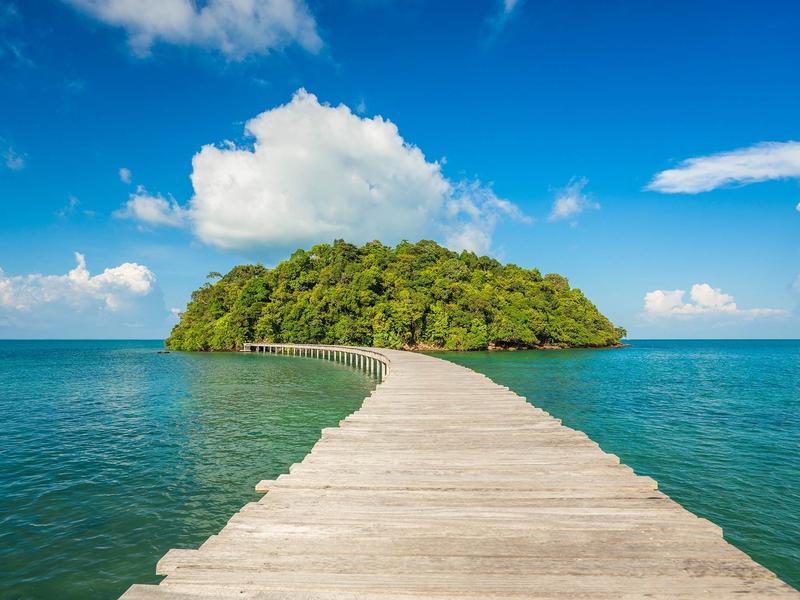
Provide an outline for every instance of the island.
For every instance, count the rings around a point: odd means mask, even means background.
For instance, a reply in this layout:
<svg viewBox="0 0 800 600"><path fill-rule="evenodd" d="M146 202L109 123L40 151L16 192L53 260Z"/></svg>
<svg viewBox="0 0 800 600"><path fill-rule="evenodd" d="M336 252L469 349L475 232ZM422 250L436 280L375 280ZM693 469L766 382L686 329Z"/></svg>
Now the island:
<svg viewBox="0 0 800 600"><path fill-rule="evenodd" d="M566 277L556 274L543 275L536 269L527 269L467 251L454 252L432 241L402 242L392 248L375 240L359 247L339 239L332 244L318 244L307 250L299 249L272 269L259 265L237 265L225 275L209 272L209 281L192 293L191 300L165 343L169 349L189 351L221 351L241 349L246 342L309 343L380 347L411 350L461 350L608 347L619 346L626 330L616 326L577 288L571 288Z"/></svg>

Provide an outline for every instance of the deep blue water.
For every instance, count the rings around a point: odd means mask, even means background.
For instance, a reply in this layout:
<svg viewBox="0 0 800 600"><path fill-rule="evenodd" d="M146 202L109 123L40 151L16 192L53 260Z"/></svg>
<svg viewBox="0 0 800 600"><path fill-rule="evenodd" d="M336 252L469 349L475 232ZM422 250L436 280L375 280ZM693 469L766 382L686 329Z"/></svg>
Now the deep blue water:
<svg viewBox="0 0 800 600"><path fill-rule="evenodd" d="M441 356L472 368L513 389L575 429L582 430L603 447L642 474L654 477L662 490L694 512L722 525L726 538L793 585L800 588L800 342L796 341L632 341L629 348L602 350L448 353Z"/></svg>
<svg viewBox="0 0 800 600"><path fill-rule="evenodd" d="M155 582L154 564L170 547L194 547L219 530L241 505L258 497L252 492L255 481L276 477L306 454L323 429L357 408L375 382L343 366L306 359L248 354L157 354L161 342L0 342L0 598L115 598L133 582ZM655 477L663 490L691 510L723 526L727 538L795 586L800 586L800 341L637 341L625 349L442 354L447 358L481 371L593 438L639 472Z"/></svg>

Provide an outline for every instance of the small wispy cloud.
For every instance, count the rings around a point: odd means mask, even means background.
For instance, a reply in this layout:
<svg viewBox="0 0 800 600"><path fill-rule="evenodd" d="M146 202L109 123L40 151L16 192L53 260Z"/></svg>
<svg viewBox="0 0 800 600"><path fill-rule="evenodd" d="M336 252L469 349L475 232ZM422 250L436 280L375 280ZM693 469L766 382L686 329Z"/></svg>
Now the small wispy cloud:
<svg viewBox="0 0 800 600"><path fill-rule="evenodd" d="M687 193L694 194L734 185L744 185L771 180L793 178L800 178L800 142L789 141L787 142L764 142L740 149L687 159L679 163L677 167L657 173L645 189L663 193Z"/></svg>
<svg viewBox="0 0 800 600"><path fill-rule="evenodd" d="M558 190L548 219L550 221L556 221L574 219L580 214L588 209L600 209L600 204L593 199L590 194L584 192L584 189L588 183L588 179L585 177L571 179L567 186Z"/></svg>
<svg viewBox="0 0 800 600"><path fill-rule="evenodd" d="M0 40L0 58L6 56L10 58L13 65L22 68L33 68L37 64L28 56L27 52L24 48L24 43L18 40L7 39L5 40Z"/></svg>
<svg viewBox="0 0 800 600"><path fill-rule="evenodd" d="M152 195L142 186L138 186L136 192L132 193L124 206L113 213L113 217L133 220L145 227L158 227L162 226L179 228L184 226L188 212L183 208L171 197L166 198L160 194Z"/></svg>
<svg viewBox="0 0 800 600"><path fill-rule="evenodd" d="M132 179L132 175L131 170L125 167L119 168L118 174L120 179L123 183L130 184Z"/></svg>
<svg viewBox="0 0 800 600"><path fill-rule="evenodd" d="M513 15L518 12L520 6L524 0L498 0L496 11L486 20L491 30L489 42L502 30Z"/></svg>
<svg viewBox="0 0 800 600"><path fill-rule="evenodd" d="M59 218L66 219L70 217L75 211L80 203L79 199L76 196L70 195L67 204L59 210L56 214Z"/></svg>
<svg viewBox="0 0 800 600"><path fill-rule="evenodd" d="M764 308L743 309L738 307L733 296L722 292L720 288L715 288L707 283L695 284L691 287L689 302L685 299L686 291L682 289L670 290L653 290L644 295L644 311L647 316L653 318L666 318L675 317L682 318L723 316L748 318L775 317L787 316L788 312L782 309Z"/></svg>
<svg viewBox="0 0 800 600"><path fill-rule="evenodd" d="M15 171L21 170L26 166L27 160L27 155L17 152L13 147L9 145L2 152L2 158L5 165L8 169Z"/></svg>
<svg viewBox="0 0 800 600"><path fill-rule="evenodd" d="M25 29L21 13L14 2L0 2L0 62L4 61L16 68L31 68L36 66L34 62L27 54Z"/></svg>
<svg viewBox="0 0 800 600"><path fill-rule="evenodd" d="M453 194L446 207L448 220L442 225L445 235L445 245L456 251L466 250L481 254L490 252L493 233L498 223L505 219L531 225L535 220L523 213L517 205L496 195L490 185L484 185L478 180L460 182L453 187Z"/></svg>
<svg viewBox="0 0 800 600"><path fill-rule="evenodd" d="M80 199L71 194L68 198L67 204L65 205L54 214L61 219L68 220L76 213L81 205ZM83 208L79 211L83 216L90 217L95 217L96 215L95 211Z"/></svg>

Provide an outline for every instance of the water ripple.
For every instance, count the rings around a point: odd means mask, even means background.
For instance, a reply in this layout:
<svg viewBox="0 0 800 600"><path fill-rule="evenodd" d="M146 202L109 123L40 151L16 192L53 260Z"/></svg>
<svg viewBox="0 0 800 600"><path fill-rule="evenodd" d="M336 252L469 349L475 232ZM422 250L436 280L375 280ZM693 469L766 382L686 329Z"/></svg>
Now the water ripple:
<svg viewBox="0 0 800 600"><path fill-rule="evenodd" d="M0 417L4 421L0 459L0 598L117 598L132 582L155 582L154 564L170 547L195 547L220 529L240 506L257 498L252 487L260 479L277 477L307 453L323 427L332 426L359 406L374 382L350 369L320 361L258 355L229 355L157 354L158 342L0 342Z"/></svg>
<svg viewBox="0 0 800 600"><path fill-rule="evenodd" d="M692 511L722 525L727 539L796 587L800 587L800 375L800 341L639 341L622 350L582 350L551 352L488 353L452 353L445 356L481 372L506 385L575 428L583 431L640 473L654 477L664 491Z"/></svg>

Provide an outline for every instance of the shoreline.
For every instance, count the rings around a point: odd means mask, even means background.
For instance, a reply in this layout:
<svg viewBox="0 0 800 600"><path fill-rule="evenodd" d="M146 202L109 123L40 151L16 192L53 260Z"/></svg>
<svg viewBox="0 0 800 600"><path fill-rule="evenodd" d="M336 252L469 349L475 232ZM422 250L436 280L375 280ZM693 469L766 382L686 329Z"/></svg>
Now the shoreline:
<svg viewBox="0 0 800 600"><path fill-rule="evenodd" d="M632 345L620 343L618 344L599 346L589 346L549 345L549 344L534 346L490 346L485 348L470 350L452 350L440 347L423 345L402 348L402 350L413 352L429 352L433 353L448 352L500 352L543 351L579 350L578 349L594 350L619 349L629 347Z"/></svg>
<svg viewBox="0 0 800 600"><path fill-rule="evenodd" d="M383 350L399 350L418 353L435 353L458 352L468 353L487 352L494 352L549 351L578 350L611 350L631 347L633 344L623 343L603 346L585 346L551 345L527 346L491 346L484 348L468 350L455 350L437 346L422 345L408 346L401 348L389 348L377 347ZM221 350L210 349L206 350L188 351L170 348L164 339L164 348L171 352L225 353L232 352L241 352L244 347L250 344L323 345L316 342L246 342L240 347ZM367 346L353 345L350 347L365 347Z"/></svg>

